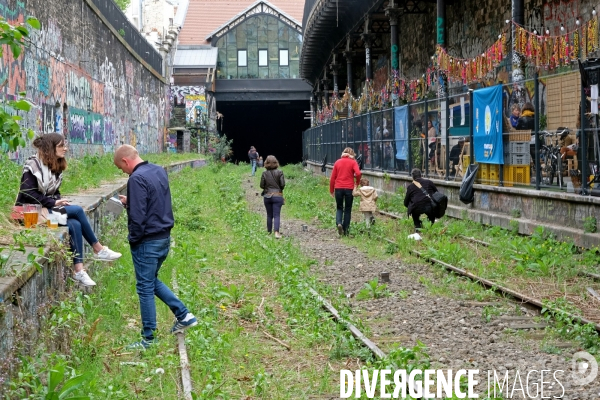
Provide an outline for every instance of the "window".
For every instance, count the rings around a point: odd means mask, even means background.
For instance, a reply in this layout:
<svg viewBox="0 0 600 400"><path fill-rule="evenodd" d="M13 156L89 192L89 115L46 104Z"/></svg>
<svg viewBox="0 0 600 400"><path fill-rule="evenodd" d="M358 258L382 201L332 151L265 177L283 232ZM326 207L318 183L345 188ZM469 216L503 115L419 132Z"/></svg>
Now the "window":
<svg viewBox="0 0 600 400"><path fill-rule="evenodd" d="M268 64L268 51L266 50L259 50L259 66L267 66Z"/></svg>
<svg viewBox="0 0 600 400"><path fill-rule="evenodd" d="M285 49L280 49L279 52L279 65L282 66L288 66L289 64L289 50Z"/></svg>
<svg viewBox="0 0 600 400"><path fill-rule="evenodd" d="M247 50L238 50L238 67L246 67L247 65Z"/></svg>

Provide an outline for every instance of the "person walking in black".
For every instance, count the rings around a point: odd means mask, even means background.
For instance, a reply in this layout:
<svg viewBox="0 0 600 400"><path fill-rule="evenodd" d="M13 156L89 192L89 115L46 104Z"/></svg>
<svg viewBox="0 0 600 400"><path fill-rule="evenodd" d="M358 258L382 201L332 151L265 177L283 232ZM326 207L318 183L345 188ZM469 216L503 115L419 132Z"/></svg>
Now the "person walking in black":
<svg viewBox="0 0 600 400"><path fill-rule="evenodd" d="M414 225L417 230L422 229L422 223L419 217L424 213L427 217L432 225L435 221L434 209L432 203L431 195L438 191L432 181L422 178L420 170L416 168L411 171L413 182L408 186L404 200L404 206L407 207L407 214L413 218Z"/></svg>

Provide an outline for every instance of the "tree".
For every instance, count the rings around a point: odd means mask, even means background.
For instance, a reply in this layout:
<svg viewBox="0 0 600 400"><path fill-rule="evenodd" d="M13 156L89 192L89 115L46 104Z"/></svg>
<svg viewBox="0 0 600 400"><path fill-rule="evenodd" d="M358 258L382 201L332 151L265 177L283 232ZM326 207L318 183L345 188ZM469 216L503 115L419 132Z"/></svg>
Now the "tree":
<svg viewBox="0 0 600 400"><path fill-rule="evenodd" d="M19 111L29 111L34 104L25 99L25 92L20 92L18 100L0 100L0 151L15 151L19 146L23 147L27 144L23 138L24 132L29 139L34 137L34 132L30 129L24 130L18 123L23 118L15 114ZM0 17L0 59L4 56L3 52L5 48L1 45L7 45L11 51L15 59L19 57L25 44L25 40L29 35L29 30L26 26L36 29L40 29L40 23L36 18L28 17L25 23L15 27L9 24L5 19ZM0 91L8 83L8 78L0 84Z"/></svg>
<svg viewBox="0 0 600 400"><path fill-rule="evenodd" d="M115 0L115 2L120 9L124 12L125 12L131 1L132 0Z"/></svg>

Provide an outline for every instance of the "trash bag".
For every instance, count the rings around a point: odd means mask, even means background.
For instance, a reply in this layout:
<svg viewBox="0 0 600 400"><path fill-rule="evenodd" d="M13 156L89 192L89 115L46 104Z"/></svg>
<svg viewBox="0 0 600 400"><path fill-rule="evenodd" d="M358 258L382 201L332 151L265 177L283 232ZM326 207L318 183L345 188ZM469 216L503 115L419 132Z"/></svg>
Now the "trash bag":
<svg viewBox="0 0 600 400"><path fill-rule="evenodd" d="M463 177L459 192L459 200L465 204L471 204L474 200L474 191L473 186L478 168L478 164L472 164L468 166L468 167Z"/></svg>
<svg viewBox="0 0 600 400"><path fill-rule="evenodd" d="M325 173L326 172L327 156L327 154L322 161L321 172Z"/></svg>

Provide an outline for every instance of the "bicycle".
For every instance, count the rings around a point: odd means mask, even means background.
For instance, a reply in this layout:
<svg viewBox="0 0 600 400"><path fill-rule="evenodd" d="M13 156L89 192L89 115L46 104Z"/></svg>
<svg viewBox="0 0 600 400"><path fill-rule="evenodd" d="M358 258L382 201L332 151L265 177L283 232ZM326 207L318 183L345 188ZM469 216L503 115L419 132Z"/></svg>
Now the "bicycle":
<svg viewBox="0 0 600 400"><path fill-rule="evenodd" d="M560 146L553 144L554 140L548 145L545 144L545 137L553 137L561 135L569 131L566 127L562 132L552 133L545 131L540 132L541 139L544 139L541 144L539 157L540 159L540 164L542 175L542 179L541 183L545 185L552 186L554 181L554 177L557 176L557 184L561 190L564 185L562 177L562 160L560 152Z"/></svg>

